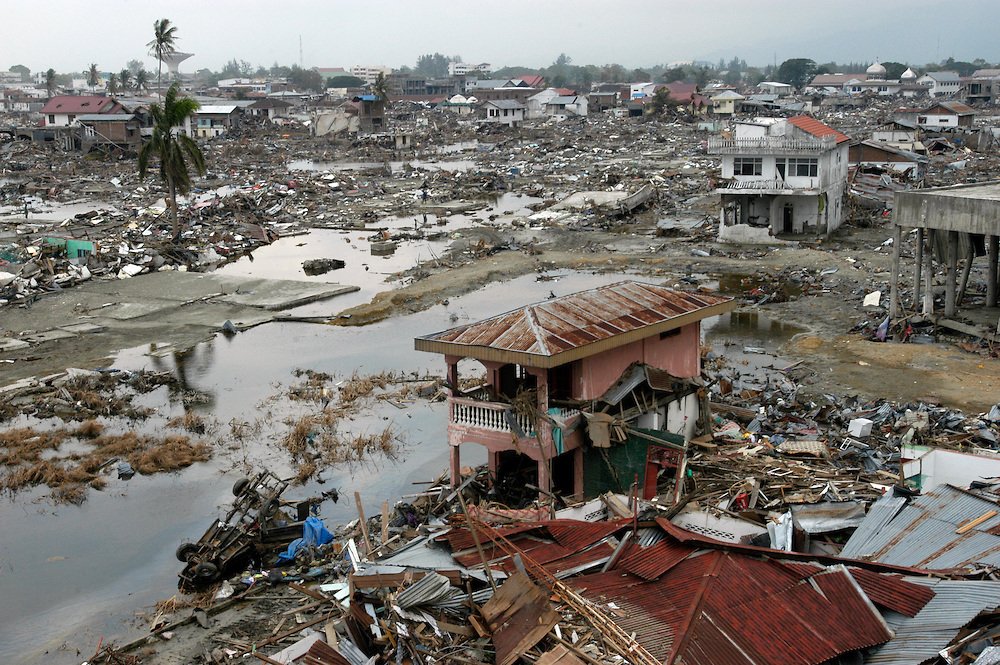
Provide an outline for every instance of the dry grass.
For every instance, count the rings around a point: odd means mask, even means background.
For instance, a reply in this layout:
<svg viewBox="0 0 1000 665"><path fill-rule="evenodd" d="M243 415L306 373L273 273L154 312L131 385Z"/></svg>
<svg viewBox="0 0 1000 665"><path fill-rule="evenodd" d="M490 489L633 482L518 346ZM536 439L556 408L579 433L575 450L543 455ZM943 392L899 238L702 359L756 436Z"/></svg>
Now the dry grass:
<svg viewBox="0 0 1000 665"><path fill-rule="evenodd" d="M184 415L179 417L174 418L167 422L168 426L178 429L182 429L193 434L206 434L209 430L209 424L207 420L198 414L192 411L186 411Z"/></svg>
<svg viewBox="0 0 1000 665"><path fill-rule="evenodd" d="M58 502L79 504L85 500L89 488L102 490L108 482L102 472L108 462L117 458L128 461L140 475L174 471L211 458L211 448L205 443L192 441L188 436L168 433L163 435L142 435L132 431L121 434L107 434L99 422L88 420L72 430L66 428L40 431L28 427L0 432L0 466L4 467L0 480L0 490L11 494L28 487L46 486L52 490L52 498ZM43 457L45 451L58 451L60 445L70 439L86 444L87 451Z"/></svg>
<svg viewBox="0 0 1000 665"><path fill-rule="evenodd" d="M90 419L83 422L75 431L75 435L80 438L86 438L91 439L100 436L104 430L104 425L93 419Z"/></svg>

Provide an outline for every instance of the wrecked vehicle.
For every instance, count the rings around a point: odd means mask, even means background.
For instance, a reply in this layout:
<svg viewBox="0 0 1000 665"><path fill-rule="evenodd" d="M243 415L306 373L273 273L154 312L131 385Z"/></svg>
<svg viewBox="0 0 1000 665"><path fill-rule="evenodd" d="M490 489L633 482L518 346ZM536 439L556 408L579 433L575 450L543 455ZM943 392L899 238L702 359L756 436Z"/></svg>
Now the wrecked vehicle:
<svg viewBox="0 0 1000 665"><path fill-rule="evenodd" d="M286 545L301 535L312 506L322 500L312 499L291 503L283 502L281 497L290 480L281 479L269 471L263 471L250 478L240 478L233 486L234 503L224 518L213 522L197 542L185 542L178 546L175 557L186 565L179 575L178 588L185 591L198 589L223 579L249 564L260 561L265 555ZM294 508L294 517L288 514L286 508Z"/></svg>

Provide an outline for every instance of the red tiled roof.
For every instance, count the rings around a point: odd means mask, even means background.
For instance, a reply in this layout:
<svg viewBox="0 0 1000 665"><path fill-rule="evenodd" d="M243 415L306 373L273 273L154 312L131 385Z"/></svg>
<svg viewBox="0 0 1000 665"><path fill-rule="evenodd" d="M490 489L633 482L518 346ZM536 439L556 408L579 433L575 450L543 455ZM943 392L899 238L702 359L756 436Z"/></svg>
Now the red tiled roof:
<svg viewBox="0 0 1000 665"><path fill-rule="evenodd" d="M836 144L851 140L848 136L830 127L816 119L806 115L801 115L788 118L788 122L809 134L818 138L832 135L836 137Z"/></svg>
<svg viewBox="0 0 1000 665"><path fill-rule="evenodd" d="M41 110L42 114L86 114L115 113L120 112L122 106L112 98L100 96L85 96L64 95L51 97Z"/></svg>
<svg viewBox="0 0 1000 665"><path fill-rule="evenodd" d="M523 75L515 77L523 81L527 84L527 87L536 88L542 87L545 81L544 77L540 75Z"/></svg>

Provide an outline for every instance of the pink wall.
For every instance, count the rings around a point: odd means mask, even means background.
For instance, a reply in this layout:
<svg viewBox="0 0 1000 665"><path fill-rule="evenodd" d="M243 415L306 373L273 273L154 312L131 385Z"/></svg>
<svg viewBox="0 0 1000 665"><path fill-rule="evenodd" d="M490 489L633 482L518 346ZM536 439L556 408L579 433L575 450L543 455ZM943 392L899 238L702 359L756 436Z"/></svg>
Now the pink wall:
<svg viewBox="0 0 1000 665"><path fill-rule="evenodd" d="M574 371L575 399L594 399L600 396L620 378L625 369L634 362L641 362L666 371L679 378L697 377L700 373L700 327L698 322L680 328L680 333L663 339L655 336L581 360Z"/></svg>

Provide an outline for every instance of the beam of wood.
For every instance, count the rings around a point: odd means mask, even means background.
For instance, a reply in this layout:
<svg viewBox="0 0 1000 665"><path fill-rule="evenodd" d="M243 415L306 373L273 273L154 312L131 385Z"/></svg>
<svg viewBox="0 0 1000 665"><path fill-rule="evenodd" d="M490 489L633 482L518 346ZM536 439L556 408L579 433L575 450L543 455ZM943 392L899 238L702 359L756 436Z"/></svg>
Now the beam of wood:
<svg viewBox="0 0 1000 665"><path fill-rule="evenodd" d="M381 544L385 545L388 540L389 518L388 500L384 500L382 504L381 521Z"/></svg>
<svg viewBox="0 0 1000 665"><path fill-rule="evenodd" d="M970 521L959 528L954 532L957 534L963 534L997 515L997 510L991 510Z"/></svg>
<svg viewBox="0 0 1000 665"><path fill-rule="evenodd" d="M364 553L366 554L370 552L371 548L371 541L369 535L368 526L363 507L361 496L359 492L355 490L354 495L359 518L359 522L364 542Z"/></svg>

